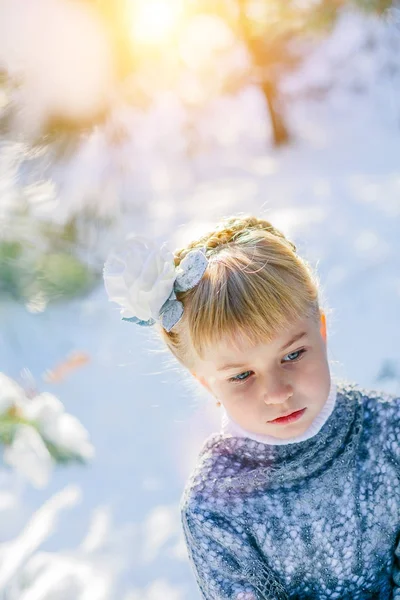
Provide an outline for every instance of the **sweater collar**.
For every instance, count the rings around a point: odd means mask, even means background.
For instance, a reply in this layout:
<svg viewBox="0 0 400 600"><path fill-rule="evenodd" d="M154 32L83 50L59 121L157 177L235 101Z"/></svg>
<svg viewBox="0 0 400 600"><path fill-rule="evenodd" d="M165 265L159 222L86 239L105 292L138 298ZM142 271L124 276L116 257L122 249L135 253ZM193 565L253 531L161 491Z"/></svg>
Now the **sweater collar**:
<svg viewBox="0 0 400 600"><path fill-rule="evenodd" d="M236 437L248 438L269 445L284 445L296 443L304 441L316 435L321 429L332 413L336 404L337 390L337 386L331 377L331 384L328 398L319 414L315 418L307 429L301 435L288 439L280 439L273 436L254 433L244 429L231 418L223 407L220 433L224 434L230 434Z"/></svg>
<svg viewBox="0 0 400 600"><path fill-rule="evenodd" d="M202 460L212 468L212 463L228 465L212 483L216 491L238 493L249 493L258 489L281 487L290 487L315 474L338 468L343 469L352 459L362 431L363 408L360 394L355 384L337 384L333 410L316 433L307 439L294 443L273 445L246 437L239 437L230 433L213 433L205 442L200 454Z"/></svg>

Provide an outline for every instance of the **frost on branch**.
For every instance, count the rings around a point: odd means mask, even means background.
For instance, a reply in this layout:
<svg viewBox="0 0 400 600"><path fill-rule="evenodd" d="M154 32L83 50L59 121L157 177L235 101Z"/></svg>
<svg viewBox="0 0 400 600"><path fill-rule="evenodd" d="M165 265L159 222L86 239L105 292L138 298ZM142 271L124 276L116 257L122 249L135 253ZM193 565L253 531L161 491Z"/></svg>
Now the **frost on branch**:
<svg viewBox="0 0 400 600"><path fill-rule="evenodd" d="M76 417L66 412L60 400L50 393L37 394L32 398L28 398L23 389L7 376L0 372L0 442L3 446L3 462L14 468L29 480L35 487L43 487L47 485L53 468L55 464L67 464L73 462L83 463L94 457L94 449L89 440L88 432Z"/></svg>

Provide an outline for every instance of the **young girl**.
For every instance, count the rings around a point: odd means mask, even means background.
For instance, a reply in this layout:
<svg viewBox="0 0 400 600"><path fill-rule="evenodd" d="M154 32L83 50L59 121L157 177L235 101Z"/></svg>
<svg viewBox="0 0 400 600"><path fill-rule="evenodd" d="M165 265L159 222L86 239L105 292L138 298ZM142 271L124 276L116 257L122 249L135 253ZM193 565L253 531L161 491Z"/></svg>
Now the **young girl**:
<svg viewBox="0 0 400 600"><path fill-rule="evenodd" d="M131 238L123 261L117 252L106 264L104 276L109 298L122 304L124 318L140 325L157 325L160 334L177 360L201 382L223 407L221 431L207 437L180 502L183 531L189 557L202 597L207 600L344 599L360 600L400 598L399 542L400 517L400 399L332 380L328 365L325 315L319 304L317 279L304 259L297 254L295 245L268 222L252 216L223 219L214 230L172 255L139 236Z"/></svg>

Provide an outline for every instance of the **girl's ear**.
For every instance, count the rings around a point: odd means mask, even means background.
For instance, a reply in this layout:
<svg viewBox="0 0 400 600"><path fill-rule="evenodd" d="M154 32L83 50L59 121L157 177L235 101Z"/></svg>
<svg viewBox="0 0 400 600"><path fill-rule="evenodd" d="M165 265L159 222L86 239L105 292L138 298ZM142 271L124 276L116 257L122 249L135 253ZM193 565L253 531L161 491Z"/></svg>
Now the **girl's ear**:
<svg viewBox="0 0 400 600"><path fill-rule="evenodd" d="M322 336L326 343L327 336L326 327L326 318L325 314L321 309L320 316L320 331Z"/></svg>

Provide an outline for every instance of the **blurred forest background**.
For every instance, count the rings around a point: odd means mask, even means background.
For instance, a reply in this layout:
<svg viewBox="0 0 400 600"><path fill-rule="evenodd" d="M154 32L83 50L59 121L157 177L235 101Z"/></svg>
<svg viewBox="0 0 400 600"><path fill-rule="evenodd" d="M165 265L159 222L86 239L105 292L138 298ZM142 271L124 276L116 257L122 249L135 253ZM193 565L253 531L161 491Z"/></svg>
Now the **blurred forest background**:
<svg viewBox="0 0 400 600"><path fill-rule="evenodd" d="M113 244L129 231L141 232L177 248L225 215L251 211L276 223L320 271L324 301L334 309L328 325L333 373L394 393L400 393L399 309L400 289L400 3L385 0L0 0L0 439L4 459L0 475L0 599L5 600L187 600L199 597L183 546L177 505L183 486L205 434L218 427L218 414L161 352L156 340L119 320L118 308L107 303L102 284L103 263Z"/></svg>

